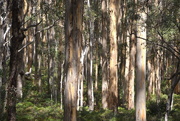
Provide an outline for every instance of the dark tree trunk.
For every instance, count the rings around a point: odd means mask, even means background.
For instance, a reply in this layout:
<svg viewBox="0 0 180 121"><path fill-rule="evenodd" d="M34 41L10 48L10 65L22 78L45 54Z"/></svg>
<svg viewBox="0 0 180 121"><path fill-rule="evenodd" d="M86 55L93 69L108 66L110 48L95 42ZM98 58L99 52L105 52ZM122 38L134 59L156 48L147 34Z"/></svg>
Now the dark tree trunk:
<svg viewBox="0 0 180 121"><path fill-rule="evenodd" d="M9 76L8 91L8 100L7 105L8 119L6 120L11 121L15 121L16 119L16 90L15 92L17 85L17 79L18 73L19 75L21 71L20 68L19 69L21 63L20 60L22 60L22 56L21 56L20 52L17 51L21 48L23 40L24 40L25 36L23 32L20 28L21 28L22 16L22 11L23 5L22 7L23 1L21 0L13 0L12 3L12 35L10 51L10 72Z"/></svg>

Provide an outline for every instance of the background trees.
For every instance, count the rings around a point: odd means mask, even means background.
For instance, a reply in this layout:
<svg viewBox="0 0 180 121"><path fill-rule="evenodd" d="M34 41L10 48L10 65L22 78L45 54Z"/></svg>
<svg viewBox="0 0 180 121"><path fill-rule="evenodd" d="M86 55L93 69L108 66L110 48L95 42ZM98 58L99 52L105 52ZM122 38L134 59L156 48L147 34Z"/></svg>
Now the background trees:
<svg viewBox="0 0 180 121"><path fill-rule="evenodd" d="M180 87L179 86L179 69L180 55L179 36L180 28L179 21L180 7L177 0L169 0L165 1L159 0L144 1L104 0L100 1L92 0L70 0L72 1L53 0L49 1L43 0L32 1L28 0L14 0L10 1L0 1L0 12L1 17L0 26L0 99L1 119L15 120L16 117L19 120L43 120L45 116L48 120L52 119L71 120L108 120L112 119L123 120L135 120L134 113L136 108L136 120L151 120L164 119L164 115L174 120L178 119L178 103ZM174 92L174 104L175 108L171 109ZM139 111L142 112L140 116Z"/></svg>

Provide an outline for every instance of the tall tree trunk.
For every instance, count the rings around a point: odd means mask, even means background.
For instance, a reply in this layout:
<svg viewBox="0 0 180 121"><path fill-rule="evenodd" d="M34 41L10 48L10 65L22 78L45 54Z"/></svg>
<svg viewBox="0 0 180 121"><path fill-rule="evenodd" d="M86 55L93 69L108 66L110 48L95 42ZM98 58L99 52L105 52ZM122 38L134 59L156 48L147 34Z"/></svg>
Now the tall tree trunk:
<svg viewBox="0 0 180 121"><path fill-rule="evenodd" d="M129 55L130 53L129 73L128 88L128 101L127 108L130 109L134 109L134 96L135 96L134 94L135 90L134 92L135 76L135 63L136 47L136 36L135 38L136 34L136 23L134 19L135 19L135 13L136 9L135 4L136 6L137 2L136 0L133 0L134 5L133 3L132 8L134 10L133 14L133 18L130 21L130 51Z"/></svg>
<svg viewBox="0 0 180 121"><path fill-rule="evenodd" d="M99 72L98 68L99 64L99 50L98 46L99 46L98 42L100 38L99 31L100 26L99 25L99 18L97 17L95 17L94 26L94 38L96 43L95 48L96 48L95 51L96 49L95 60L96 60L95 67L95 89L97 92L98 88L98 82L99 80L98 81L99 76L98 72ZM94 0L95 12L97 15L100 11L99 10L100 1ZM97 105L97 101L98 101L96 97L96 103Z"/></svg>
<svg viewBox="0 0 180 121"><path fill-rule="evenodd" d="M108 50L107 49L107 4L106 0L102 0L102 105L103 109L109 108L108 107L108 101L107 103L108 99L107 101L108 97L108 79L107 77L108 73L107 68L108 70L108 66L107 63L108 65L107 54Z"/></svg>
<svg viewBox="0 0 180 121"><path fill-rule="evenodd" d="M77 119L77 87L79 76L78 78L79 73L80 59L81 52L82 36L82 29L83 19L82 21L83 15L83 5L84 1L82 0L66 0L65 9L66 14L65 19L65 29L66 49L66 60L65 65L66 75L65 80L64 99L64 121L76 121Z"/></svg>
<svg viewBox="0 0 180 121"><path fill-rule="evenodd" d="M153 91L153 68L151 56L147 61L147 65L148 75L147 79L148 85L147 100L149 100ZM149 53L151 53L150 51Z"/></svg>
<svg viewBox="0 0 180 121"><path fill-rule="evenodd" d="M159 103L160 101L161 86L161 80L160 69L161 65L160 67L161 64L160 59L161 59L160 54L160 50L159 49L161 48L157 47L157 52L155 58L155 74L156 88L156 102Z"/></svg>
<svg viewBox="0 0 180 121"><path fill-rule="evenodd" d="M135 75L135 59L136 51L136 47L135 42L136 44L135 32L135 28L132 28L131 32L130 41L130 58L129 73L129 78L128 93L128 106L127 104L128 109L134 109L134 95L135 97L134 93L134 89ZM133 24L132 26L134 26Z"/></svg>
<svg viewBox="0 0 180 121"><path fill-rule="evenodd" d="M54 60L55 54L55 46L54 48L55 42L55 33L54 28L51 28L48 32L47 30L48 34L47 32L48 44L48 81L50 85L50 90L49 88L50 92L51 98L52 101L55 95L54 93L55 91L55 86L54 88L55 82L55 76L54 78L55 68L54 70L55 66L55 58Z"/></svg>
<svg viewBox="0 0 180 121"><path fill-rule="evenodd" d="M146 78L146 41L142 39L141 38L143 38L146 39L146 23L145 23L147 18L146 13L143 11L139 11L140 18L137 23L137 37L142 37L137 39L136 58L136 91L136 121L146 121L146 88L145 84ZM140 2L139 0L140 4L142 4L141 1ZM139 8L138 8L139 10L141 9ZM146 6L141 6L144 7Z"/></svg>
<svg viewBox="0 0 180 121"><path fill-rule="evenodd" d="M110 0L109 6L110 12L110 31L109 35L110 39L110 76L108 90L109 88L108 93L109 97L108 102L108 108L113 110L116 114L117 111L118 103L118 71L117 67L118 65L117 59L118 61L118 51L117 34L117 8L118 4L116 3L119 3L118 0Z"/></svg>
<svg viewBox="0 0 180 121"><path fill-rule="evenodd" d="M0 110L2 110L2 95L1 97L2 91L2 82L3 84L2 79L2 75L3 77L2 73L3 75L3 64L2 66L3 58L3 46L4 38L3 37L4 33L2 28L1 30L1 24L0 27ZM1 114L0 112L0 116L1 118Z"/></svg>
<svg viewBox="0 0 180 121"><path fill-rule="evenodd" d="M125 73L124 77L125 75L124 86L124 90L125 88L124 92L125 104L127 108L128 103L128 99L129 85L129 72L130 58L130 54L129 56L130 50L130 40L129 36L130 36L129 32L126 33L126 39L125 37L126 41L126 49L125 64Z"/></svg>
<svg viewBox="0 0 180 121"><path fill-rule="evenodd" d="M7 120L10 121L15 121L16 119L16 91L15 91L17 87L17 79L18 75L20 72L20 64L23 62L20 62L22 57L20 53L17 51L22 47L22 43L25 37L25 36L22 30L21 29L21 25L23 18L23 14L22 16L23 10L22 11L23 5L24 0L13 0L12 3L12 35L10 51L10 72L9 76L8 91L8 96L7 109L8 115Z"/></svg>
<svg viewBox="0 0 180 121"><path fill-rule="evenodd" d="M27 65L27 71L31 70L29 69L32 68L33 62L34 51L34 47L33 44L31 44L27 46L27 52L26 50L28 58ZM34 28L32 29L28 29L27 31L28 37L27 38L27 42L32 42L33 40ZM32 1L29 1L28 4L28 11L27 16L28 16L32 17L33 11L32 13L33 9L33 5ZM32 23L32 20L30 20L29 23Z"/></svg>
<svg viewBox="0 0 180 121"><path fill-rule="evenodd" d="M63 58L63 46L62 39L62 35L60 32L59 37L60 35L59 40L59 44L58 59L60 61L56 62L58 63L58 70L57 68L58 72L58 82L59 84L58 83L59 87L59 94L60 104L60 108L63 109L63 75L64 71L63 67L64 63Z"/></svg>
<svg viewBox="0 0 180 121"><path fill-rule="evenodd" d="M3 21L1 19L0 21L0 110L2 110L2 95L1 97L2 91L2 86L3 80L2 82L3 72L3 51L4 37L4 32L3 27L4 29L3 25ZM0 9L0 13L2 16L3 12L1 11L4 11ZM3 8L1 5L2 9L3 9ZM1 112L0 115L1 117ZM2 17L1 15L0 17Z"/></svg>
<svg viewBox="0 0 180 121"><path fill-rule="evenodd" d="M94 90L92 73L93 69L93 45L92 47L94 36L93 32L94 28L94 24L93 20L94 22L94 17L92 16L90 12L91 12L91 9L90 0L88 0L88 9L89 17L92 19L89 19L89 52L87 57L88 69L88 79L87 77L88 81L87 79L88 83L88 100L89 110L94 110Z"/></svg>
<svg viewBox="0 0 180 121"><path fill-rule="evenodd" d="M121 39L120 43L121 41L120 46L121 44L120 49L121 47L120 51L119 56L120 54L120 62L121 60L120 69L120 85L122 89L122 105L125 105L126 101L126 95L125 97L126 93L125 95L126 91L125 93L126 88L125 73L126 56L126 36L127 32L126 29L127 31L126 23L127 25L126 15L126 11L127 11L125 6L126 6L127 1L122 0L120 4L122 6L121 11L122 16L120 17L122 18L121 21L121 28L120 39ZM120 88L119 91L121 91Z"/></svg>
<svg viewBox="0 0 180 121"><path fill-rule="evenodd" d="M34 81L35 87L36 85L38 90L41 94L42 88L41 82L42 84L41 75L41 71L42 55L42 50L43 46L42 41L42 33L39 33L35 34L35 77ZM38 0L37 3L36 12L39 12L41 8L40 9L40 5L42 1L40 0ZM37 15L37 18L36 23L39 23L41 20L42 14L38 14L40 15ZM35 31L36 32L40 31L41 27L40 26L36 26Z"/></svg>
<svg viewBox="0 0 180 121"><path fill-rule="evenodd" d="M77 110L81 110L83 106L83 91L84 85L83 87L84 83L83 85L84 80L83 82L84 78L84 64L85 58L87 54L87 49L85 45L82 44L82 48L85 46L85 49L82 49L80 58L79 74L78 78L79 76L78 83L78 97L77 102L78 100L77 105ZM82 39L82 42L83 43L86 43L84 42L83 41Z"/></svg>

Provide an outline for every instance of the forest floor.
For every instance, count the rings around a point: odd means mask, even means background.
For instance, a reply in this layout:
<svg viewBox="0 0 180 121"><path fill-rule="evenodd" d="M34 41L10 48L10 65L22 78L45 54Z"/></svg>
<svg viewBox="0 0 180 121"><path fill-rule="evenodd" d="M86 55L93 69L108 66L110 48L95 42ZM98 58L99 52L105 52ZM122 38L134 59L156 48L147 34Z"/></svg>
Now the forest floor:
<svg viewBox="0 0 180 121"><path fill-rule="evenodd" d="M47 96L47 92L44 92L44 94L38 92L40 91L34 91L37 89L31 89L34 87L26 87L24 91L24 98L20 100L17 100L17 106L16 104L17 110L17 121L62 121L63 119L63 110L59 107L61 107L59 103L56 103L53 101L48 97ZM98 103L95 107L95 111L88 111L88 107L85 107L80 110L82 111L78 111L78 121L135 121L135 110L128 110L122 107L118 107L118 112L115 116L112 110L104 110L97 107L102 107L101 105L101 101L98 101ZM157 105L156 98L156 96L152 96L150 100L147 101L147 121L164 121L164 116L166 108L167 96L168 95L161 95L160 101ZM180 95L174 95L173 107L171 113L170 111L169 121L178 121L180 118ZM0 121L7 121L5 120L6 115L3 115L3 118L0 119Z"/></svg>
<svg viewBox="0 0 180 121"><path fill-rule="evenodd" d="M63 118L63 111L64 110L60 109L60 104L52 104L55 102L53 102L49 99L44 98L38 95L32 97L25 100L25 101L17 103L17 120L20 121L61 121ZM118 112L115 116L114 113L110 110L96 109L93 111L88 111L88 107L84 107L81 111L78 112L78 121L135 121L135 110L127 110L124 108L120 107L118 108ZM167 95L163 95L161 98L161 101L157 104L155 100L151 100L147 102L147 121L164 121L164 117L166 105ZM174 102L172 111L170 112L169 121L178 121L180 118L180 95L174 95Z"/></svg>

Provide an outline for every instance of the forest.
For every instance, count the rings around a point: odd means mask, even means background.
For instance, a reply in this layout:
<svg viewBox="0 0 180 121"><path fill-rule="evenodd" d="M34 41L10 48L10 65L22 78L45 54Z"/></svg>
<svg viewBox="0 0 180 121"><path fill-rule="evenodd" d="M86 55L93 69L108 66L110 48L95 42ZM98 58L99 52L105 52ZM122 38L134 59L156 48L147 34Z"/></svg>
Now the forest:
<svg viewBox="0 0 180 121"><path fill-rule="evenodd" d="M176 121L180 120L180 0L0 0L0 121Z"/></svg>

